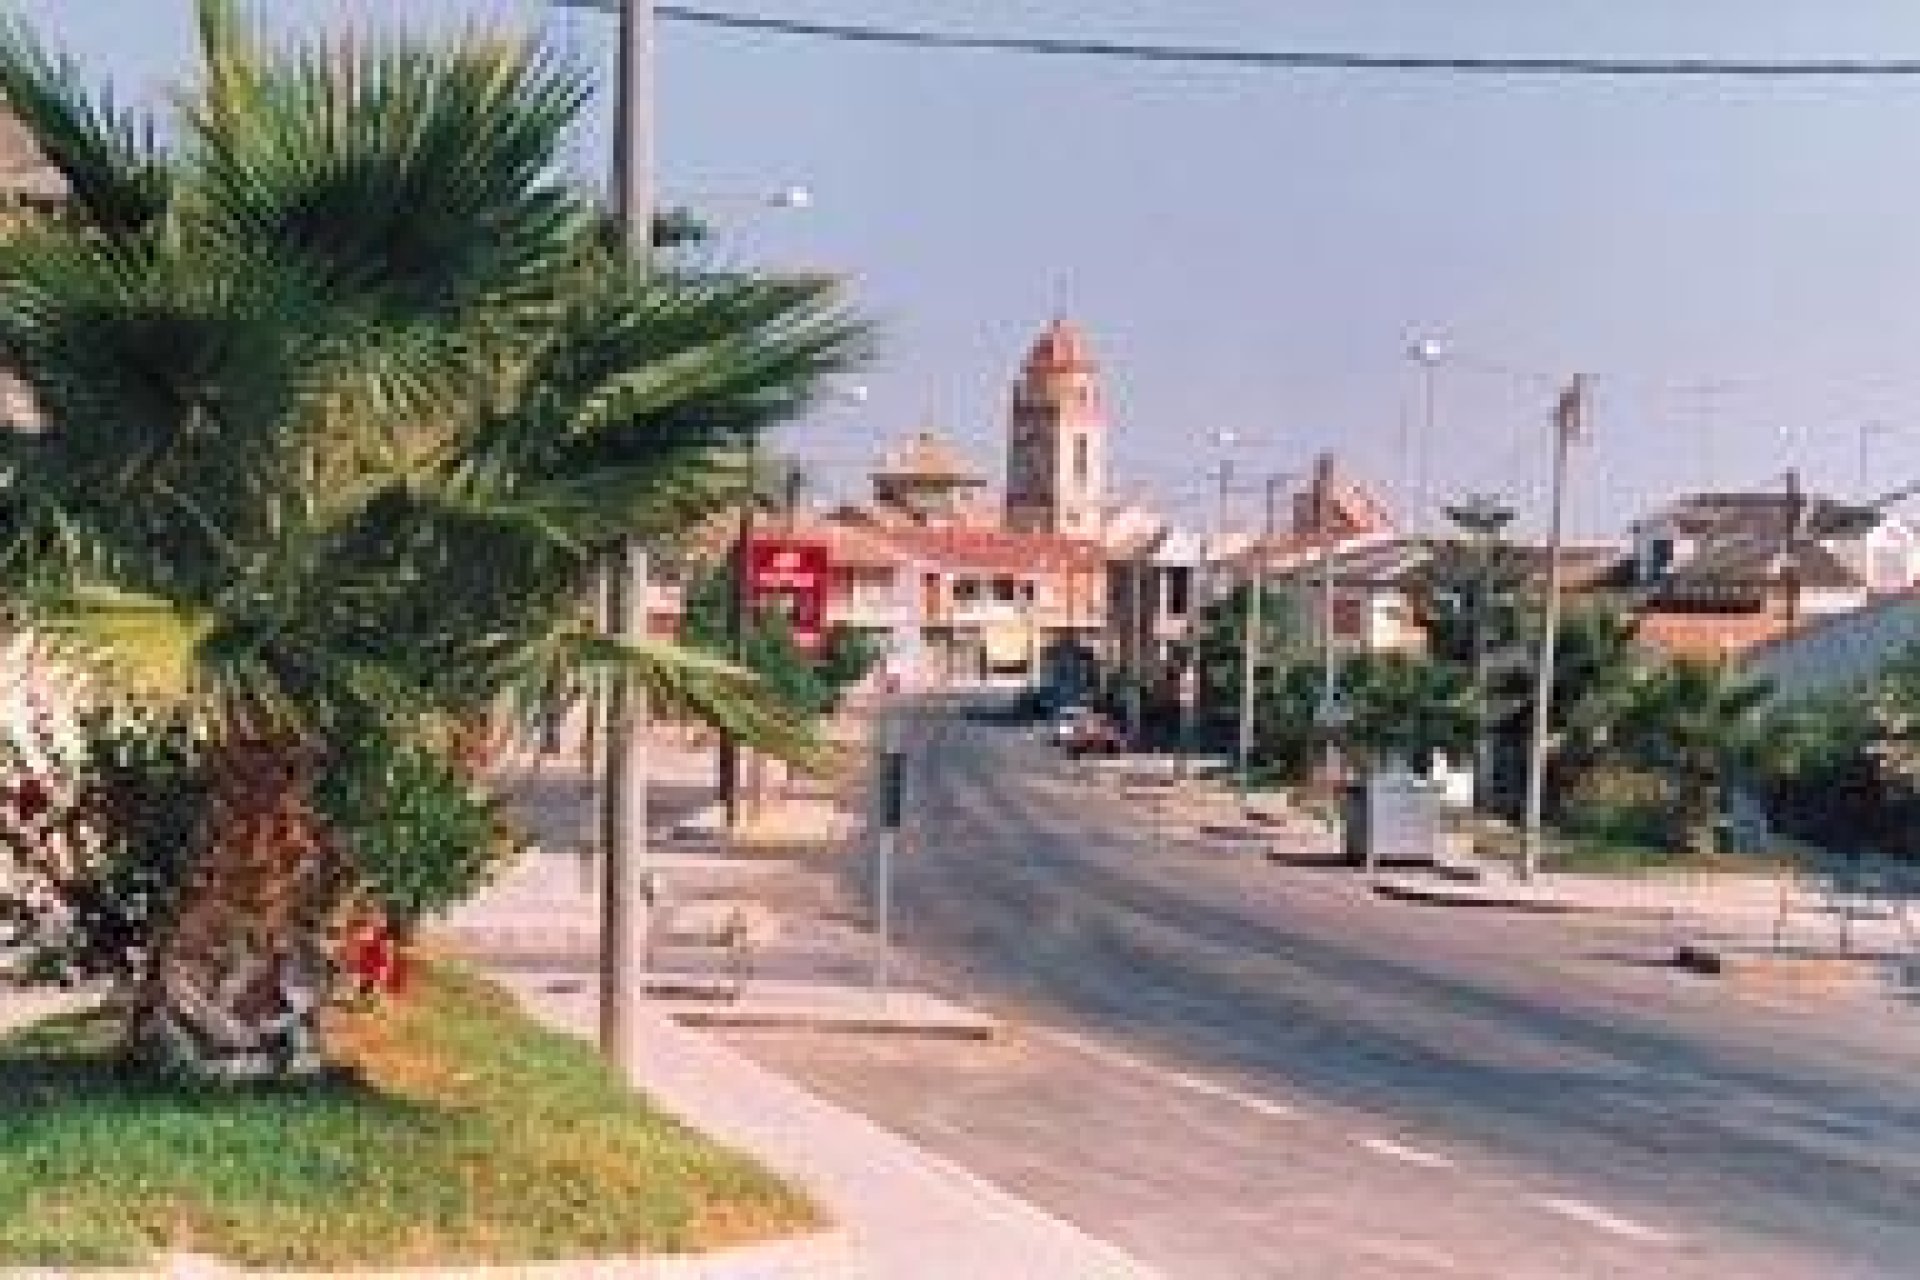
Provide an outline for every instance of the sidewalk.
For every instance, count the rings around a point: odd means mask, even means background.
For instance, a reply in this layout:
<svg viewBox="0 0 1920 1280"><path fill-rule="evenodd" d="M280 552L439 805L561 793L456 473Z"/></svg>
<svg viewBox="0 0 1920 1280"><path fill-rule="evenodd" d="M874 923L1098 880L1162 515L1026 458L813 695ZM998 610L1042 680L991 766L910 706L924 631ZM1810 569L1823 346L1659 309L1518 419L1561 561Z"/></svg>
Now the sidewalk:
<svg viewBox="0 0 1920 1280"><path fill-rule="evenodd" d="M1781 948L1809 954L1843 949L1862 957L1911 957L1915 942L1896 912L1856 912L1848 918L1803 886L1787 881L1784 902L1782 879L1770 874L1656 872L1634 876L1544 872L1532 882L1521 881L1505 863L1472 862L1457 867L1385 875L1374 882L1373 889L1380 896L1434 906L1579 915L1663 923L1680 942L1743 951L1774 946L1776 925ZM1912 913L1912 925L1920 930L1920 907Z"/></svg>
<svg viewBox="0 0 1920 1280"><path fill-rule="evenodd" d="M798 1242L789 1261L776 1246L751 1268L711 1271L714 1280L995 1280L1119 1280L1151 1274L1112 1248L860 1117L823 1101L676 1019L686 1002L663 999L646 1005L640 1038L647 1048L637 1087L692 1126L753 1155L818 1198L840 1229L827 1241ZM534 1017L571 1034L592 1035L596 1026L593 968L594 896L578 855L551 851L531 856L448 922L454 939L507 941L510 934L546 939L558 952L536 966L505 960L491 966L492 976L517 994ZM758 983L769 996L751 1007L801 1001L857 1024L887 1006L862 989L873 954L863 932L798 908L783 918L767 963L785 979ZM705 892L741 894L804 905L809 883L831 872L806 862L800 844L821 839L822 800L808 794L784 816L795 857L731 856L658 838L652 855L670 882L700 883ZM547 791L527 813L539 834L560 837L573 821L565 794ZM925 1018L971 1036L971 1023L931 1004ZM905 992L888 998L895 1018L913 1013L926 998ZM701 776L697 763L659 753L671 777ZM683 822L686 815L656 804L657 824Z"/></svg>
<svg viewBox="0 0 1920 1280"><path fill-rule="evenodd" d="M829 1270L744 1272L739 1275L834 1280L1142 1280L1154 1274L1116 1250L865 1119L833 1106L744 1058L703 1033L678 1026L652 1006L640 1036L647 1049L637 1086L663 1107L704 1133L747 1152L816 1195L839 1226L846 1248ZM510 981L535 1016L559 1029L585 1035L595 1022L592 996L521 977Z"/></svg>

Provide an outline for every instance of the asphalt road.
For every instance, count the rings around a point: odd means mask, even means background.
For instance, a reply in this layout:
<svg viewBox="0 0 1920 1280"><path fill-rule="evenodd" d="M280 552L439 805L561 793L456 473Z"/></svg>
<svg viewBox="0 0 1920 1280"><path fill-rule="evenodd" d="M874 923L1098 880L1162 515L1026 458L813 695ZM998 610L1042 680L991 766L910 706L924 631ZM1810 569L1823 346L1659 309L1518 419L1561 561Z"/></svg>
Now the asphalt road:
<svg viewBox="0 0 1920 1280"><path fill-rule="evenodd" d="M1869 996L1739 995L1660 965L1667 943L1654 926L1604 925L1378 901L1342 869L1271 863L1229 842L1166 838L1143 803L1075 779L1032 734L934 708L907 719L918 825L901 859L898 914L922 974L1010 1016L1014 1033L994 1047L753 1033L735 1038L748 1051L1113 1242L1179 1280L1268 1277L1920 1277L1920 1007Z"/></svg>

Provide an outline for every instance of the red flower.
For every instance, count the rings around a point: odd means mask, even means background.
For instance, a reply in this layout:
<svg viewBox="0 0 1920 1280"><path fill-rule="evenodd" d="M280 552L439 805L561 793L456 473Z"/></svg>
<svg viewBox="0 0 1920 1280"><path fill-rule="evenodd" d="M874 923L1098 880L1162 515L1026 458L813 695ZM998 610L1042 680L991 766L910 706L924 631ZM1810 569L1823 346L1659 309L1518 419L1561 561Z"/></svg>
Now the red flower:
<svg viewBox="0 0 1920 1280"><path fill-rule="evenodd" d="M372 924L356 929L349 939L346 960L347 967L365 991L379 990L391 995L399 995L406 985L407 975L404 955L391 931L383 924Z"/></svg>

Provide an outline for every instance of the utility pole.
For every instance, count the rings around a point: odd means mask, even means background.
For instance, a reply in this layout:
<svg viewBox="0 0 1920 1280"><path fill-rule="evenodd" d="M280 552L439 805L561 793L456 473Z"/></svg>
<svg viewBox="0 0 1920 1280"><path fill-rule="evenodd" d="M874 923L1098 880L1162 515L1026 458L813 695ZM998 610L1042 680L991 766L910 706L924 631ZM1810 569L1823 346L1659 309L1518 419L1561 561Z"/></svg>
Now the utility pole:
<svg viewBox="0 0 1920 1280"><path fill-rule="evenodd" d="M649 710L645 690L625 671L616 674L610 684L603 803L599 1018L600 1046L626 1080L635 1080L639 1068L638 1008L644 996L648 885L646 866ZM621 0L614 175L618 218L624 248L641 273L648 271L654 202L652 129L653 13L651 0ZM608 633L618 643L645 638L650 557L637 538L626 537L612 557L605 579Z"/></svg>
<svg viewBox="0 0 1920 1280"><path fill-rule="evenodd" d="M1270 475L1265 482L1265 510L1260 544L1255 550L1243 615L1242 662L1237 750L1238 781L1242 806L1246 805L1250 793L1257 711L1257 688L1264 628L1264 600L1272 541L1277 534L1278 506L1282 476Z"/></svg>
<svg viewBox="0 0 1920 1280"><path fill-rule="evenodd" d="M1178 686L1179 718L1176 769L1177 780L1184 782L1190 773L1197 705L1200 692L1202 666L1201 651L1205 637L1203 606L1211 602L1213 579L1208 553L1219 556L1224 545L1233 485L1232 460L1223 458L1217 469L1217 505L1211 538L1202 535L1197 563L1192 571L1186 604L1186 649ZM1231 436L1222 436L1223 441L1231 441Z"/></svg>
<svg viewBox="0 0 1920 1280"><path fill-rule="evenodd" d="M1544 807L1556 655L1561 612L1562 577L1561 552L1563 537L1565 492L1571 446L1582 437L1585 428L1587 390L1584 376L1576 376L1560 397L1554 413L1554 453L1547 575L1547 596L1538 656L1524 819L1522 879L1530 881L1538 876L1541 865Z"/></svg>
<svg viewBox="0 0 1920 1280"><path fill-rule="evenodd" d="M1128 695L1129 709L1129 727L1134 748L1137 752L1144 743L1144 703L1145 653L1148 642L1147 630L1150 616L1146 595L1151 576L1149 572L1149 542L1141 547L1132 558L1131 569L1130 614L1126 655L1129 669Z"/></svg>
<svg viewBox="0 0 1920 1280"><path fill-rule="evenodd" d="M759 460L758 450L750 450L747 461L747 492L740 505L731 556L727 621L728 657L737 666L744 666L746 659L746 635L751 613L750 576L754 532ZM730 732L723 730L719 737L717 753L718 786L727 832L737 832L741 819L741 750L737 738Z"/></svg>
<svg viewBox="0 0 1920 1280"><path fill-rule="evenodd" d="M1322 683L1318 720L1324 736L1323 767L1330 789L1338 778L1341 763L1337 735L1342 719L1340 700L1338 651L1335 641L1335 550L1330 510L1331 492L1335 463L1332 453L1323 453L1317 462L1313 484L1314 531L1320 546L1319 571L1319 636L1321 653Z"/></svg>
<svg viewBox="0 0 1920 1280"><path fill-rule="evenodd" d="M1806 538L1805 528L1807 506L1798 467L1789 467L1784 476L1786 504L1783 542L1780 558L1780 574L1785 592L1785 627L1788 635L1798 630L1801 619L1803 587L1799 552Z"/></svg>
<svg viewBox="0 0 1920 1280"><path fill-rule="evenodd" d="M1425 534L1429 528L1431 496L1431 460L1437 421L1437 378L1439 365L1450 356L1448 344L1440 338L1430 336L1414 341L1407 352L1419 369L1421 393L1421 414L1420 435L1414 451L1416 480L1412 517L1414 534Z"/></svg>
<svg viewBox="0 0 1920 1280"><path fill-rule="evenodd" d="M883 711L878 766L878 787L873 875L875 950L872 986L882 1000L891 992L893 981L894 895L894 865L897 859L900 830L903 825L906 790L906 767L897 708L889 706Z"/></svg>

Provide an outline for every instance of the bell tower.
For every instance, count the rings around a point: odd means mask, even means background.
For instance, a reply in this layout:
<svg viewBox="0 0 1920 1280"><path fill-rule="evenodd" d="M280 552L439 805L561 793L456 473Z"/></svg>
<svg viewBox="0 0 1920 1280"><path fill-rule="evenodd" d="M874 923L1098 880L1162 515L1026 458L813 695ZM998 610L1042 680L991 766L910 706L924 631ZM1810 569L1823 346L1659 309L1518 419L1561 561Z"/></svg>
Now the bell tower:
<svg viewBox="0 0 1920 1280"><path fill-rule="evenodd" d="M1013 390L1010 422L1005 510L1007 528L1014 531L1091 538L1099 536L1106 491L1107 459L1107 422L1096 367L1082 331L1065 318L1056 318L1032 345Z"/></svg>

